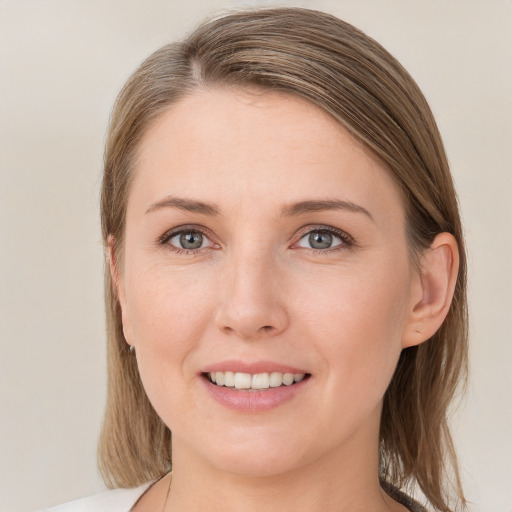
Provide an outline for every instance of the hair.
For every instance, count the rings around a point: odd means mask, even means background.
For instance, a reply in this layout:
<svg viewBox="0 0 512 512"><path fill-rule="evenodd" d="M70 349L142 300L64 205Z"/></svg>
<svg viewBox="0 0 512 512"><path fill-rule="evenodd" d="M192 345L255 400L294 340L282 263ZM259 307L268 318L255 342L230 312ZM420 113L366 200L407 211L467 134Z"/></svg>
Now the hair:
<svg viewBox="0 0 512 512"><path fill-rule="evenodd" d="M441 137L427 101L410 75L381 45L351 25L325 13L301 8L276 8L237 12L205 22L183 41L166 45L147 58L128 80L118 97L112 113L105 151L101 204L102 229L105 246L115 239L116 258L121 261L127 199L141 139L156 118L185 96L200 88L257 86L265 90L280 91L303 98L329 114L387 165L402 195L406 218L406 233L412 258L416 263L438 233L447 232L454 236L458 244L460 264L453 300L443 325L428 341L402 351L395 373L384 397L380 434L380 473L382 484L410 490L417 485L435 510L449 512L465 504L456 457L448 424L449 406L460 384L467 377L467 333L466 262L463 237L456 195ZM135 358L131 356L123 333L120 308L112 278L106 264L105 280L108 351L108 393L105 416L99 447L100 469L109 487L131 487L163 475L171 469L171 433L153 409L142 386Z"/></svg>

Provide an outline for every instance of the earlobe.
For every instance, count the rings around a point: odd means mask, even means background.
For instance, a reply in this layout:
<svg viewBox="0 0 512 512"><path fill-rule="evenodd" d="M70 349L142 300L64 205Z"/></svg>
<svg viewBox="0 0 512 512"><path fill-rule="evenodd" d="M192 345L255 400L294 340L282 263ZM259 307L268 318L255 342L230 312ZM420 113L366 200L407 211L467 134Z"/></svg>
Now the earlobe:
<svg viewBox="0 0 512 512"><path fill-rule="evenodd" d="M457 243L453 235L446 233L440 233L435 238L432 244L422 255L420 260L421 266L420 270L416 276L412 294L408 321L402 341L403 348L417 345L431 338L442 324L449 310L453 296L457 279L459 264L459 256Z"/></svg>

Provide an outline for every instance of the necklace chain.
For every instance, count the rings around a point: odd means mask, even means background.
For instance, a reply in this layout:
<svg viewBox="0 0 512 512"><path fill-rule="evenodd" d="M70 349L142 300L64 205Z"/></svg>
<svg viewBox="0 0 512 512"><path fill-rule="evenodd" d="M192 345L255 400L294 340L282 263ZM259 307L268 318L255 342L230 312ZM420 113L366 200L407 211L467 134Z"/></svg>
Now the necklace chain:
<svg viewBox="0 0 512 512"><path fill-rule="evenodd" d="M162 509L162 512L165 512L167 504L168 499L170 492L172 480L172 474L171 474L169 479L169 483L165 497Z"/></svg>

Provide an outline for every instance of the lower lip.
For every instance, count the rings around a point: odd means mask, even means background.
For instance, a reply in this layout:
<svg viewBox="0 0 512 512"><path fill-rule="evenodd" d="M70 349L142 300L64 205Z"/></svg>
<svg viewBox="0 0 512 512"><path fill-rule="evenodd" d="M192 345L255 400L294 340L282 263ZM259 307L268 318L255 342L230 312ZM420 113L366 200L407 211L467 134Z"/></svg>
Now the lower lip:
<svg viewBox="0 0 512 512"><path fill-rule="evenodd" d="M218 386L214 384L202 375L201 379L204 383L209 394L219 403L227 407L238 411L257 412L270 410L291 400L307 386L310 376L297 383L291 385L265 389L260 391L238 390L230 387Z"/></svg>

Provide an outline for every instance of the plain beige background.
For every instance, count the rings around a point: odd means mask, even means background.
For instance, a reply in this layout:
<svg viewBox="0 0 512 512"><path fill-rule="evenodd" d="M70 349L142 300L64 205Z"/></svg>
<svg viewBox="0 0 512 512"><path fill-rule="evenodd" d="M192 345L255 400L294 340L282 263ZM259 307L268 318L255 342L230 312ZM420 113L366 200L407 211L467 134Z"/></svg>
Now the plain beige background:
<svg viewBox="0 0 512 512"><path fill-rule="evenodd" d="M103 490L95 465L95 446L104 405L105 389L104 325L102 295L102 251L97 210L103 141L111 105L124 80L141 60L159 46L184 34L209 13L236 6L265 5L269 2L134 0L0 0L0 512L25 512ZM511 332L512 176L512 66L512 0L321 0L271 3L305 6L331 12L365 30L398 57L419 83L431 104L444 137L460 197L470 255L471 349L472 376L468 396L453 421L471 512L512 512L512 336Z"/></svg>

